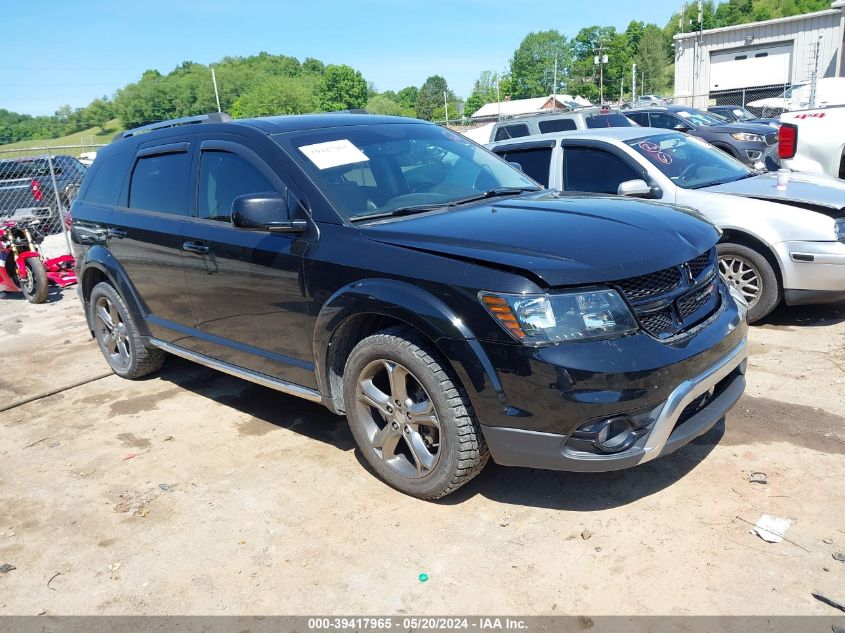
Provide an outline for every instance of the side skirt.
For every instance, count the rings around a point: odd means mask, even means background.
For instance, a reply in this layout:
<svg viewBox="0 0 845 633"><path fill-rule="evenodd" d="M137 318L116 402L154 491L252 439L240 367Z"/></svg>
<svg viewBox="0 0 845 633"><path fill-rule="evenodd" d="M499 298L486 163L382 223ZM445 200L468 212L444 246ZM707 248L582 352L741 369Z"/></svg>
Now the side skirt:
<svg viewBox="0 0 845 633"><path fill-rule="evenodd" d="M150 343L166 352L186 359L233 376L291 395L299 397L317 403L322 403L322 396L318 391L231 364L203 355L155 338L150 338Z"/></svg>

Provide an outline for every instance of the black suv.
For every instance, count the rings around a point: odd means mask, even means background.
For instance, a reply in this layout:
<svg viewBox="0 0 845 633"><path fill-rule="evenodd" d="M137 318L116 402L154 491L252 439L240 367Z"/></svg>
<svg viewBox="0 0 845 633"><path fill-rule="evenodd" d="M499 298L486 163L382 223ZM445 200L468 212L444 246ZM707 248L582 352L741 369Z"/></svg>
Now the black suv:
<svg viewBox="0 0 845 633"><path fill-rule="evenodd" d="M755 166L761 163L770 170L779 168L777 153L778 131L767 124L751 122L728 122L699 109L678 105L652 107L626 111L625 115L641 126L674 130L687 133L702 139L748 165Z"/></svg>
<svg viewBox="0 0 845 633"><path fill-rule="evenodd" d="M670 452L713 427L738 400L745 385L746 329L744 310L716 273L717 229L693 213L640 200L594 196L564 196L545 190L500 158L450 130L416 120L347 113L227 121L218 115L173 121L131 131L101 150L72 207L81 296L90 329L115 374L134 379L159 369L168 352L314 402L346 416L363 457L386 482L411 495L438 499L472 478L490 457L501 464L581 471L602 471L633 466ZM655 322L669 319L672 329Z"/></svg>

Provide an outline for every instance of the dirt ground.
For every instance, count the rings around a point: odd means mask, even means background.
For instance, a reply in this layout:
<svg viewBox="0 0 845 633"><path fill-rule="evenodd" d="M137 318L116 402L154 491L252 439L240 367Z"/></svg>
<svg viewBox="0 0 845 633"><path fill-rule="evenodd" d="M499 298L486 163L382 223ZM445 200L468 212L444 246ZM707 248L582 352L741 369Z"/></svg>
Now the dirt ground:
<svg viewBox="0 0 845 633"><path fill-rule="evenodd" d="M490 466L475 481L438 503L418 501L391 490L364 468L345 423L320 407L174 358L150 379L130 383L110 374L85 328L80 306L72 288L44 305L33 306L12 295L0 299L0 342L4 371L0 379L0 406L87 380L91 382L0 412L0 560L17 568L0 575L0 615L19 614L688 614L837 614L810 595L815 590L845 603L845 564L832 556L845 550L845 305L780 310L752 332L748 391L724 425L674 454L629 471L603 474L571 474ZM793 519L786 541L770 545L749 532L762 513ZM748 481L753 470L767 474L767 485Z"/></svg>

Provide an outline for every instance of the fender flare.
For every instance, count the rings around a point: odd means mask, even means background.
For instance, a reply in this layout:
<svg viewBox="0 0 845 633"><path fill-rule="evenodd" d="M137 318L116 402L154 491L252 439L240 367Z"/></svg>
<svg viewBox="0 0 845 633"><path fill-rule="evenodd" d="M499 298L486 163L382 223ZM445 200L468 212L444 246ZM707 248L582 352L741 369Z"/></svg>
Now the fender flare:
<svg viewBox="0 0 845 633"><path fill-rule="evenodd" d="M329 374L329 362L333 337L340 327L351 318L362 315L383 316L405 323L422 334L448 362L469 395L498 399L503 410L507 405L502 386L494 367L483 347L470 329L455 312L438 297L417 286L397 280L375 278L354 282L339 289L324 303L317 317L313 339L313 350L318 388L331 409L337 412Z"/></svg>
<svg viewBox="0 0 845 633"><path fill-rule="evenodd" d="M91 283L90 279L91 271L96 270L103 274L118 292L126 305L142 336L150 336L150 332L145 319L146 310L144 304L130 280L125 270L109 250L100 245L94 245L87 252L84 259L79 267L79 293L85 309L86 321L90 318L88 306L91 290L95 284ZM93 329L89 320L89 329Z"/></svg>

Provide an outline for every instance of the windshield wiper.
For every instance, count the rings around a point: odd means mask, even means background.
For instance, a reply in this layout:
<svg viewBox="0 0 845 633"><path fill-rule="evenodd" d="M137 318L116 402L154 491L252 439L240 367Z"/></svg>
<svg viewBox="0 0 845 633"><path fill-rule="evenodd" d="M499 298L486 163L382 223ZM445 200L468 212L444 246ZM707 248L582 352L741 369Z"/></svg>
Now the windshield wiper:
<svg viewBox="0 0 845 633"><path fill-rule="evenodd" d="M539 191L543 189L536 187L499 187L477 194L455 200L438 203L431 203L401 207L388 211L354 215L349 217L349 222L390 217L398 217L458 206L464 204L494 197L513 195L530 191Z"/></svg>

